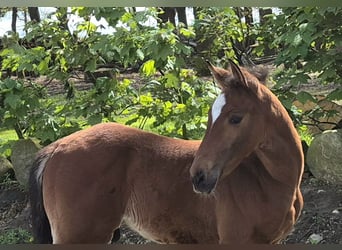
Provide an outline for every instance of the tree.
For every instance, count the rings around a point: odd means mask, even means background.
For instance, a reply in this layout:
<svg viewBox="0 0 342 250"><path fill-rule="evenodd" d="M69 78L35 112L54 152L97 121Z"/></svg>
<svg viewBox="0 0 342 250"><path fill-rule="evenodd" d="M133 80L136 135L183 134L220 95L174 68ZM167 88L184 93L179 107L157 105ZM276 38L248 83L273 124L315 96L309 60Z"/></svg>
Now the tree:
<svg viewBox="0 0 342 250"><path fill-rule="evenodd" d="M232 58L246 64L242 59L247 55L254 63L256 58L264 55L266 45L272 44L272 49L279 54L276 64L287 66L274 77L279 86L285 83L295 85L296 81L307 82L301 75L318 74L327 82L332 79L339 82L341 78L341 22L338 18L341 14L341 8L318 9L314 8L297 8L283 9L282 15L264 15L262 24L257 24L252 21L250 8L195 8L196 18L194 27L176 26L169 21L155 27L143 25L152 18L158 19L159 9L151 8L137 12L130 8L95 8L77 7L71 8L71 12L83 18L72 33L67 29L68 17L67 8L58 8L55 14L58 19L45 19L40 22L27 22L28 31L24 39L31 44L25 47L16 34L11 34L3 38L4 47L0 53L2 60L2 70L9 70L13 72L32 72L37 75L43 75L62 83L67 90L67 99L58 102L34 95L37 90L33 88L28 92L27 83L14 79L3 81L0 97L0 119L4 119L4 123L15 128L21 136L32 135L47 143L78 129L85 125L91 125L103 121L117 121L118 117L127 124L143 128L148 126L155 131L166 135L187 138L199 138L205 127L206 116L216 88L210 84L203 84L196 74L200 66L206 67L202 57L210 60L225 67L226 58ZM112 76L94 77L91 89L85 93L80 94L74 89L73 77L80 71L94 73L100 65L111 65L113 72ZM310 95L287 91L278 95L290 112L292 103L295 98L305 101ZM118 80L117 73L128 69L136 68L143 80L135 84L129 79ZM105 18L109 25L116 29L114 34L101 34L91 17L98 19ZM328 96L331 99L341 97L341 91L337 90ZM197 45L192 47L185 40L196 39ZM302 63L302 68L296 68L296 62ZM247 50L255 45L252 51ZM40 102L30 102L34 99Z"/></svg>
<svg viewBox="0 0 342 250"><path fill-rule="evenodd" d="M256 37L254 36L252 31L254 27L252 12L252 7L235 7L234 9L235 13L240 21L241 25L241 31L243 39L237 39L231 38L232 47L235 53L237 59L240 64L246 66L251 66L255 63L250 59L253 48L256 41ZM244 22L242 21L244 18Z"/></svg>
<svg viewBox="0 0 342 250"><path fill-rule="evenodd" d="M257 34L251 14L253 9L249 8L229 8L231 7L223 8L212 7L208 8L196 8L195 12L196 14L195 24L196 42L197 44L196 51L200 57L211 58L218 61L225 57L234 58L242 65L248 66L254 63L252 59L254 45L257 38ZM203 64L203 60L199 63Z"/></svg>
<svg viewBox="0 0 342 250"><path fill-rule="evenodd" d="M176 7L176 11L178 15L178 19L179 21L180 22L186 25L184 26L187 27L188 27L188 24L186 14L186 8L184 7Z"/></svg>
<svg viewBox="0 0 342 250"><path fill-rule="evenodd" d="M28 7L28 10L31 21L39 22L41 21L40 16L39 10L38 7Z"/></svg>
<svg viewBox="0 0 342 250"><path fill-rule="evenodd" d="M18 10L24 11L25 19L25 23L27 22L26 17L26 11L28 11L31 21L39 22L41 21L38 7L28 7L27 9L23 8L18 9L18 7L12 7L12 15L11 30L14 32L18 31L17 30L16 26L17 24ZM6 7L2 13L6 13L7 12Z"/></svg>
<svg viewBox="0 0 342 250"><path fill-rule="evenodd" d="M272 13L272 8L264 8L262 7L258 9L259 11L260 25L262 26L266 23L267 19L266 17L265 19L265 16L273 14Z"/></svg>
<svg viewBox="0 0 342 250"><path fill-rule="evenodd" d="M322 8L318 7L305 7L301 8L283 8L281 14L269 19L268 23L273 32L267 35L273 37L273 47L277 49L279 53L275 63L278 65L284 64L285 68L279 76L279 83L286 83L290 81L293 84L306 83L310 78L309 74L318 73L317 77L323 83L336 82L341 84L342 74L342 41L342 20L340 17L342 14L342 7L336 7Z"/></svg>
<svg viewBox="0 0 342 250"><path fill-rule="evenodd" d="M171 22L175 27L176 25L176 15L178 15L178 21L184 24L186 28L188 26L186 14L186 8L184 7L161 7L162 11L159 15L160 20L161 18L161 23Z"/></svg>
<svg viewBox="0 0 342 250"><path fill-rule="evenodd" d="M303 7L299 8L282 8L279 15L268 16L267 27L263 36L270 42L271 47L278 53L275 62L274 62L278 69L273 76L275 82L274 91L278 93L278 97L289 112L296 124L302 124L313 125L319 127L320 120L323 118L327 121L338 114L337 110L324 109L320 103L324 102L334 104L330 101L338 101L342 100L342 44L341 40L342 34L342 21L340 17L342 14L342 7L330 7L326 8L314 7ZM311 93L304 91L300 91L299 86L303 84L311 84L316 85L332 83L336 86L330 93L324 95L325 100L319 100ZM312 109L305 112L297 109L292 103L296 100L303 104L307 102L311 102Z"/></svg>
<svg viewBox="0 0 342 250"><path fill-rule="evenodd" d="M12 10L12 20L11 27L13 32L16 32L16 28L17 16L18 9L17 7L13 7Z"/></svg>

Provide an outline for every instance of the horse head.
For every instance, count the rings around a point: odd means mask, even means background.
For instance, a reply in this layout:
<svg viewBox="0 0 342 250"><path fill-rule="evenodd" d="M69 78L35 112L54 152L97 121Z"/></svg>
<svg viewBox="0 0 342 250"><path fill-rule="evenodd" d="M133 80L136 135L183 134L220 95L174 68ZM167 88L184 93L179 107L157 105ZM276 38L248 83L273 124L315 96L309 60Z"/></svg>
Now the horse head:
<svg viewBox="0 0 342 250"><path fill-rule="evenodd" d="M211 193L215 188L220 177L227 176L238 166L240 162L262 144L265 130L265 117L262 98L262 90L267 87L262 85L264 74L253 74L244 68L240 68L234 62L230 61L230 69L228 70L214 66L208 61L209 68L216 82L222 91L213 104L208 115L208 121L206 133L193 161L190 172L195 192L206 193Z"/></svg>

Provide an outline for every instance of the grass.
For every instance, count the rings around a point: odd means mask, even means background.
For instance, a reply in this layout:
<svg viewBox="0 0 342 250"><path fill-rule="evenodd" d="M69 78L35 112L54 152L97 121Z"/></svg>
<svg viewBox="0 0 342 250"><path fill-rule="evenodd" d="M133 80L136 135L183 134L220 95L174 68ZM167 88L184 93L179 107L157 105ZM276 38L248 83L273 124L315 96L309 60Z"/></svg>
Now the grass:
<svg viewBox="0 0 342 250"><path fill-rule="evenodd" d="M11 153L11 142L19 139L15 131L13 130L6 129L2 128L0 128L0 156L9 157Z"/></svg>
<svg viewBox="0 0 342 250"><path fill-rule="evenodd" d="M13 130L6 129L2 128L1 130L0 128L0 138L1 138L0 140L2 141L17 140L18 138L18 137L15 131Z"/></svg>

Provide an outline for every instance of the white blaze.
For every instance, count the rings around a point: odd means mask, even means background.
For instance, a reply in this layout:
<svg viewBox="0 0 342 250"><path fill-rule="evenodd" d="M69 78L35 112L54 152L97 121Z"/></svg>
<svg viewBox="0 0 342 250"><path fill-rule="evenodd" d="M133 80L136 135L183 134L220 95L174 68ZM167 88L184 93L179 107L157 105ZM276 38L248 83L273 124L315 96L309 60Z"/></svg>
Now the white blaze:
<svg viewBox="0 0 342 250"><path fill-rule="evenodd" d="M226 103L225 93L221 93L217 98L214 103L212 107L211 116L212 114L212 127L214 123L220 115L223 107Z"/></svg>

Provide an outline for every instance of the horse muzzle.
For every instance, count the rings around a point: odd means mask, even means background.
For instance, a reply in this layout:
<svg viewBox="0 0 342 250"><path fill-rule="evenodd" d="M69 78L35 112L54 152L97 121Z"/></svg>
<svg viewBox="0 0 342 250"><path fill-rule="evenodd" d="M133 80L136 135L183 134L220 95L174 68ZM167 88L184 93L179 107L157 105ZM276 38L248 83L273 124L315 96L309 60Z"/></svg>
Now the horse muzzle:
<svg viewBox="0 0 342 250"><path fill-rule="evenodd" d="M192 180L193 188L196 193L199 193L210 194L214 191L218 181L220 175L218 171L206 172L199 170L193 175Z"/></svg>

